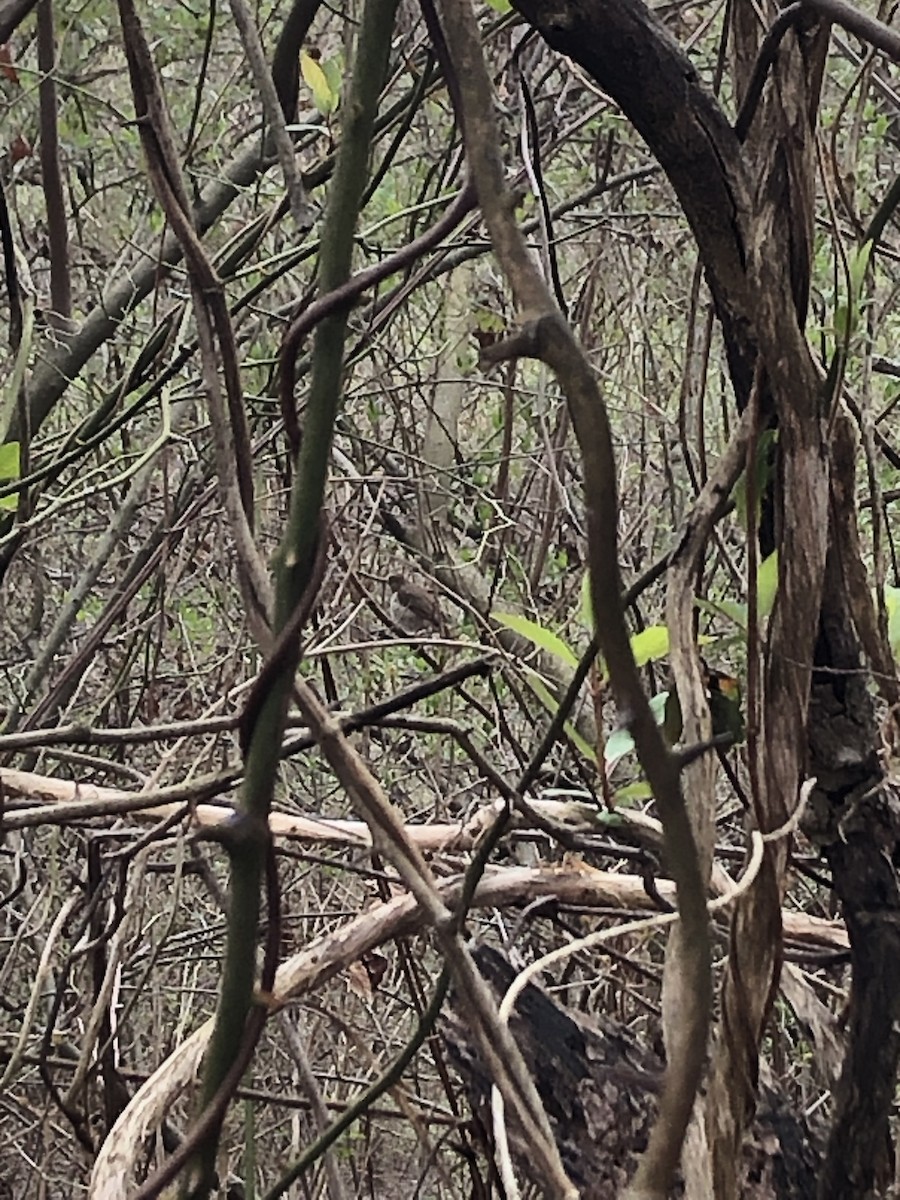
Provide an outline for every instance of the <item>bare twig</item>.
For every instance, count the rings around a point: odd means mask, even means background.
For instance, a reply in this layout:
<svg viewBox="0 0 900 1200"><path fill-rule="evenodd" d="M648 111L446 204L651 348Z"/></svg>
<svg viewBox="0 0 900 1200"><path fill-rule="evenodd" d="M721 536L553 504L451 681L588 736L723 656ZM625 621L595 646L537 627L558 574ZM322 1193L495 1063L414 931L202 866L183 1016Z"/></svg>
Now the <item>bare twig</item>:
<svg viewBox="0 0 900 1200"><path fill-rule="evenodd" d="M273 57L272 77L285 121L292 123L296 118L299 84L300 49L308 33L322 0L293 0L277 42Z"/></svg>
<svg viewBox="0 0 900 1200"><path fill-rule="evenodd" d="M4 0L0 7L0 43L6 42L17 27L28 15L36 5L37 0Z"/></svg>
<svg viewBox="0 0 900 1200"><path fill-rule="evenodd" d="M186 256L189 266L200 354L209 407L219 482L237 553L240 581L247 601L250 620L264 626L271 608L270 582L253 539L253 486L250 442L234 332L222 284L212 266L195 231L190 206L175 151L163 97L147 41L131 0L119 0L119 8L139 130L153 187ZM227 404L222 401L216 343L220 352Z"/></svg>
<svg viewBox="0 0 900 1200"><path fill-rule="evenodd" d="M0 1078L0 1088L4 1090L19 1068L28 1039L39 1009L44 1000L44 987L52 972L52 956L67 921L76 907L82 902L82 896L77 893L68 898L59 910L43 943L40 958L25 1013L22 1019L15 1045Z"/></svg>
<svg viewBox="0 0 900 1200"><path fill-rule="evenodd" d="M741 142L745 141L758 107L765 81L770 71L782 40L786 33L797 20L804 7L802 0L796 0L780 10L767 33L759 51L734 127L735 134Z"/></svg>
<svg viewBox="0 0 900 1200"><path fill-rule="evenodd" d="M292 216L298 231L303 232L311 228L314 218L314 211L307 198L295 159L292 141L285 127L285 116L263 49L256 23L245 0L228 0L259 94L269 131L284 177Z"/></svg>
<svg viewBox="0 0 900 1200"><path fill-rule="evenodd" d="M300 432L294 393L296 382L296 359L304 338L320 322L329 316L344 314L363 293L391 275L413 263L455 229L475 205L474 189L468 181L443 215L430 229L383 260L357 273L318 297L295 318L283 340L279 376L279 400L289 444L295 457L300 453Z"/></svg>
<svg viewBox="0 0 900 1200"><path fill-rule="evenodd" d="M62 330L69 330L72 308L67 219L59 155L57 96L55 76L56 54L53 14L53 0L40 0L37 17L38 66L42 76L39 86L41 179L46 208L49 251L51 308L48 320Z"/></svg>
<svg viewBox="0 0 900 1200"><path fill-rule="evenodd" d="M281 1031L296 1068L300 1087L309 1100L311 1112L318 1135L324 1134L332 1124L307 1051L304 1038L297 1026L298 1017L296 1013L284 1011L280 1015ZM329 1147L324 1147L319 1150L323 1161L329 1200L347 1200L338 1159Z"/></svg>
<svg viewBox="0 0 900 1200"><path fill-rule="evenodd" d="M830 21L834 22L884 53L895 62L900 62L900 34L885 23L859 9L847 0L802 0L803 7Z"/></svg>
<svg viewBox="0 0 900 1200"><path fill-rule="evenodd" d="M23 331L23 314L22 295L15 255L15 244L5 190L0 187L0 245L2 249L4 276L10 312L10 347L14 354L19 350ZM0 430L4 435L6 430Z"/></svg>

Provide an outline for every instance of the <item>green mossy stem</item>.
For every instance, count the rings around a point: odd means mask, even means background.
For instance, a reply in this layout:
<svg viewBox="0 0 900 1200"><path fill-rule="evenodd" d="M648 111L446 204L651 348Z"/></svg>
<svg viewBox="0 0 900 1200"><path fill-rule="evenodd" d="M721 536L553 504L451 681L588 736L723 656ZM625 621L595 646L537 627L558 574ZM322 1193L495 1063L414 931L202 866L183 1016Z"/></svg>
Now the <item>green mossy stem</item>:
<svg viewBox="0 0 900 1200"><path fill-rule="evenodd" d="M290 695L300 653L299 638L282 655L282 666L260 708L249 739L239 810L261 836L248 838L230 850L232 872L222 984L215 1025L205 1063L200 1108L205 1108L216 1095L240 1046L252 1002L256 970L260 889L268 843L268 817L275 784ZM310 394L288 519L276 561L274 629L276 633L287 623L311 579L314 568L333 432L340 401L346 326L346 310L326 316L316 330L313 347ZM344 111L341 142L324 223L318 277L320 293L328 293L349 279L355 230L366 180L376 112L385 78L397 0L367 0L358 36L353 79ZM213 1174L218 1137L208 1139L201 1151L202 1187L208 1188Z"/></svg>

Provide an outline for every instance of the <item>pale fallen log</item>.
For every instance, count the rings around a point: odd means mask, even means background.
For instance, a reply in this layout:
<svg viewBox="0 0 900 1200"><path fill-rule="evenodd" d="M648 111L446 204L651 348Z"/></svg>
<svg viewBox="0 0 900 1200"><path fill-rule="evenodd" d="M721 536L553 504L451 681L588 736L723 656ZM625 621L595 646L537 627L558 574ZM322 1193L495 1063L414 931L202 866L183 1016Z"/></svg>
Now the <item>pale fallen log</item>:
<svg viewBox="0 0 900 1200"><path fill-rule="evenodd" d="M35 802L33 807L9 809L4 815L3 828L9 830L126 816L139 821L161 822L183 813L196 830L211 830L230 822L235 810L226 803L212 804L201 801L214 786L219 793L228 789L221 776L160 788L150 792L138 792L67 780L11 768L0 768L0 787L5 795ZM527 809L570 834L600 834L608 838L616 837L661 856L664 847L660 821L640 811L623 809L616 812L614 827L606 822L607 815L587 801L529 800ZM270 816L270 826L275 837L306 842L371 846L371 835L365 821L286 813L275 809ZM464 821L405 825L406 836L420 849L431 852L469 851L503 806L501 801L485 803ZM711 883L716 895L728 891L733 882L720 864L714 863ZM515 813L510 828L520 831L534 828L525 814Z"/></svg>
<svg viewBox="0 0 900 1200"><path fill-rule="evenodd" d="M226 804L192 803L188 796L162 803L157 802L177 789L185 792L184 785L143 793L70 781L9 768L0 768L0 782L5 794L37 802L34 807L12 809L4 815L4 829L11 830L50 824L65 824L82 820L129 816L136 820L157 822L173 817L190 805L186 815L195 829L208 830L227 824L234 817L234 809ZM275 811L270 815L270 826L275 837L293 840L371 846L371 836L367 825L362 821L293 814ZM470 849L475 835L460 822L406 825L407 836L421 849L430 851Z"/></svg>
<svg viewBox="0 0 900 1200"><path fill-rule="evenodd" d="M211 1018L174 1051L138 1091L106 1138L95 1163L89 1193L91 1200L120 1200L133 1185L133 1171L146 1139L157 1127L178 1096L194 1082L213 1026ZM424 918L412 896L402 895L370 909L329 934L324 935L280 966L267 1008L274 1011L325 983L367 952L396 937L410 934L423 927ZM554 897L563 903L600 907L651 908L651 903L641 878L599 870L580 863L557 868L491 868L476 889L473 904L480 907L500 907L528 902L543 897ZM844 925L796 913L784 912L785 936L816 946L846 951L849 944ZM452 906L459 894L460 880L441 881L439 889L445 902ZM661 895L672 900L674 888L668 880L658 882Z"/></svg>

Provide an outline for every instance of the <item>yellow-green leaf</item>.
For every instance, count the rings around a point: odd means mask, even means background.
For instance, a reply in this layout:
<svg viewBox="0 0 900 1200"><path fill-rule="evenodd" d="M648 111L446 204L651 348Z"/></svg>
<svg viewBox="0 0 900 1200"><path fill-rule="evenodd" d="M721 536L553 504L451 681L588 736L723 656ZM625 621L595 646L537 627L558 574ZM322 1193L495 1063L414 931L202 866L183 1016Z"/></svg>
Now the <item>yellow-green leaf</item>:
<svg viewBox="0 0 900 1200"><path fill-rule="evenodd" d="M651 661L655 661L666 656L669 652L669 634L666 625L652 625L632 636L630 642L636 665L640 667Z"/></svg>
<svg viewBox="0 0 900 1200"><path fill-rule="evenodd" d="M14 480L19 478L20 472L20 445L17 441L0 444L0 481Z"/></svg>
<svg viewBox="0 0 900 1200"><path fill-rule="evenodd" d="M20 445L18 441L0 444L0 483L20 478ZM18 504L18 496L14 494L8 496L0 497L0 511L15 511Z"/></svg>
<svg viewBox="0 0 900 1200"><path fill-rule="evenodd" d="M896 660L900 663L900 589L886 584L884 589L885 599L885 604L888 620L888 636L891 649Z"/></svg>
<svg viewBox="0 0 900 1200"><path fill-rule="evenodd" d="M325 76L334 99L334 106L336 109L340 96L343 78L341 62L338 57L332 57L322 61L320 64Z"/></svg>
<svg viewBox="0 0 900 1200"><path fill-rule="evenodd" d="M325 116L329 115L336 109L338 96L332 89L325 71L319 62L303 50L300 55L300 65L302 77L312 93L314 103L318 111Z"/></svg>
<svg viewBox="0 0 900 1200"><path fill-rule="evenodd" d="M727 600L710 601L698 596L694 602L700 610L715 616L722 616L736 625L742 633L746 635L747 625L747 605L742 602Z"/></svg>
<svg viewBox="0 0 900 1200"><path fill-rule="evenodd" d="M579 608L578 613L580 622L586 631L591 634L594 632L594 617L589 573L585 572L580 589Z"/></svg>
<svg viewBox="0 0 900 1200"><path fill-rule="evenodd" d="M556 657L574 669L578 664L578 658L572 650L559 636L543 626L522 616L515 614L497 612L492 615L497 622L530 641L539 648Z"/></svg>
<svg viewBox="0 0 900 1200"><path fill-rule="evenodd" d="M627 754L631 753L635 749L633 737L628 729L622 727L613 731L606 740L604 746L604 758L607 765L614 764Z"/></svg>
<svg viewBox="0 0 900 1200"><path fill-rule="evenodd" d="M613 793L613 800L618 805L625 805L642 802L652 798L652 790L647 782L643 780L637 780L618 789Z"/></svg>
<svg viewBox="0 0 900 1200"><path fill-rule="evenodd" d="M757 601L759 618L763 620L769 617L773 609L778 585L778 552L774 551L760 564L757 574Z"/></svg>
<svg viewBox="0 0 900 1200"><path fill-rule="evenodd" d="M560 705L541 677L536 672L529 670L527 674L530 685L551 716L556 714ZM575 727L569 722L565 722L564 727L567 736L587 760L596 763L597 757L594 748L580 735Z"/></svg>

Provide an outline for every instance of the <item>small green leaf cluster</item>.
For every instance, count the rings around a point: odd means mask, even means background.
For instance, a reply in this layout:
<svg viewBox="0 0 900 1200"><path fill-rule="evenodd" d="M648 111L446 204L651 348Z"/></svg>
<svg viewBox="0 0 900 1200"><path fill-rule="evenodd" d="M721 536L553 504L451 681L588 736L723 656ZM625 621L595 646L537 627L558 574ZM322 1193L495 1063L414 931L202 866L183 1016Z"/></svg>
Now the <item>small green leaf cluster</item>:
<svg viewBox="0 0 900 1200"><path fill-rule="evenodd" d="M520 614L495 612L495 620L574 672L579 662L579 654L559 632ZM731 733L736 741L744 740L744 725L738 681L711 669L709 675L709 701L714 734ZM656 623L635 633L629 640L636 665L642 667L666 658L670 651L669 630L664 623ZM762 562L757 573L756 612L760 623L768 620L774 608L778 585L778 559L776 551ZM681 716L675 692L667 688L655 694L649 701L655 720L663 729L669 742L674 745L681 736ZM715 617L723 617L736 628L741 641L746 640L749 622L748 603L725 599L713 601L698 597L695 602L699 609ZM620 760L635 750L633 738L628 728L616 728L603 742L603 769L609 774ZM554 715L559 703L539 671L529 666L527 670L529 685L548 712ZM892 631L892 648L900 656L900 591L892 588L887 599ZM649 794L645 783L638 780L615 791L616 802L636 802L646 800ZM598 762L596 749L589 744L571 721L564 726L567 736L588 761ZM578 619L586 631L594 627L588 580L585 576L580 595ZM697 644L708 645L720 639L709 635L699 635Z"/></svg>
<svg viewBox="0 0 900 1200"><path fill-rule="evenodd" d="M330 116L337 110L340 100L342 80L342 72L339 60L333 57L326 60L315 57L305 50L300 53L300 66L302 77L310 91L317 111L324 116Z"/></svg>

